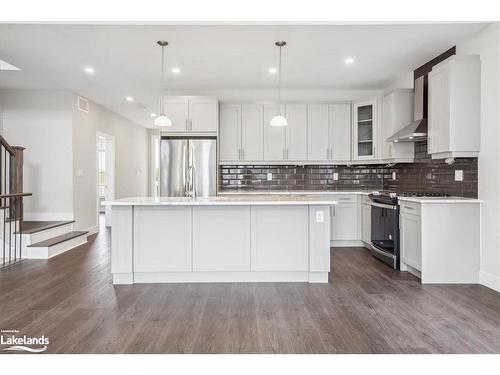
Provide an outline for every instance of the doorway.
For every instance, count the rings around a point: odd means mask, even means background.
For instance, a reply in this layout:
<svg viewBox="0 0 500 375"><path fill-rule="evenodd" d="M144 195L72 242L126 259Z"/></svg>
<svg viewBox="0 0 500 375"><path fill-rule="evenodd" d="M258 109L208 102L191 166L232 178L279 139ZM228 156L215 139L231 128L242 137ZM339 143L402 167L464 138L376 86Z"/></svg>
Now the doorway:
<svg viewBox="0 0 500 375"><path fill-rule="evenodd" d="M111 227L111 207L103 204L106 201L113 200L115 195L114 186L114 172L115 166L114 143L114 137L105 133L97 132L96 140L97 162L97 207L96 211L98 225L101 218L104 218L106 227Z"/></svg>

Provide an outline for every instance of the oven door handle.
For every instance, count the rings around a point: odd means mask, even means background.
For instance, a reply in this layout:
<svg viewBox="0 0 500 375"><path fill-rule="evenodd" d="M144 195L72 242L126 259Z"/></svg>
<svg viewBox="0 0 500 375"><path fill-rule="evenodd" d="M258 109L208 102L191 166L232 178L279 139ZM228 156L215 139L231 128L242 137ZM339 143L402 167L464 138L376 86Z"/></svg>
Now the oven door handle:
<svg viewBox="0 0 500 375"><path fill-rule="evenodd" d="M391 205L374 202L371 202L371 205L377 207L384 208L388 209L395 210L397 209L397 205Z"/></svg>
<svg viewBox="0 0 500 375"><path fill-rule="evenodd" d="M371 248L376 252L384 256L389 257L393 259L397 258L396 257L396 255L392 253L382 250L376 247L375 245L371 244Z"/></svg>

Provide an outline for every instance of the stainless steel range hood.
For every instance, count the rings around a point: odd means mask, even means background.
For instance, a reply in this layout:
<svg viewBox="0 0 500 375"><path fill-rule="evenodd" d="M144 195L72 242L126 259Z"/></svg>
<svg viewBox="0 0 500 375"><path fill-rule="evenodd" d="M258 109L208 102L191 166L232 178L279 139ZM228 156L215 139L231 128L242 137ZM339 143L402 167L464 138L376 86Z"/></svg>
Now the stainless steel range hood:
<svg viewBox="0 0 500 375"><path fill-rule="evenodd" d="M414 99L414 121L397 132L386 140L389 142L413 142L427 139L427 118L424 118L424 100L427 100L424 94L424 75L415 80Z"/></svg>

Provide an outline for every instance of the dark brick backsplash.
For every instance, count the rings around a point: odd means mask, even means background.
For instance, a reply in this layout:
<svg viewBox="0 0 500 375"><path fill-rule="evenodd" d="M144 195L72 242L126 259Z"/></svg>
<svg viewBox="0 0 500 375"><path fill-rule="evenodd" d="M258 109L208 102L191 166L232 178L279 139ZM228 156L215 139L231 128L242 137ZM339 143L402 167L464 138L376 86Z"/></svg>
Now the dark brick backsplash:
<svg viewBox="0 0 500 375"><path fill-rule="evenodd" d="M386 190L420 192L436 192L465 197L477 197L477 158L457 158L455 164L449 166L442 160L432 160L427 153L427 142L416 142L415 151L415 162L410 164L400 164L390 167L384 165L348 166L320 165L295 166L291 165L256 165L220 166L219 191L280 191L293 190L330 191L353 190ZM454 171L461 168L464 172L464 182L454 182ZM273 173L273 181L267 181L267 173ZM339 173L338 181L333 180L333 173ZM396 172L397 179L392 181L392 172Z"/></svg>

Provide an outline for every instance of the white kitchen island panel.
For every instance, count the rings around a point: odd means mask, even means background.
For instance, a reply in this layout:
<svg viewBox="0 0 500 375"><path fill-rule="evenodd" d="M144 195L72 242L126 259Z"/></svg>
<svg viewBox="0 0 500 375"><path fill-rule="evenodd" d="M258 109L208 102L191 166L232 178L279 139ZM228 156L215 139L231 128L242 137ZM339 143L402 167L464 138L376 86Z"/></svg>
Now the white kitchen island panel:
<svg viewBox="0 0 500 375"><path fill-rule="evenodd" d="M169 272L173 271L182 272L192 271L192 243L191 239L192 225L192 214L191 210L181 206L172 207L166 210L156 206L140 206L134 208L134 249L133 254L134 268L134 272Z"/></svg>
<svg viewBox="0 0 500 375"><path fill-rule="evenodd" d="M308 271L309 267L308 259L309 255L308 241L309 225L308 206L259 206L257 207L252 207L252 238L251 242L252 246L252 271Z"/></svg>
<svg viewBox="0 0 500 375"><path fill-rule="evenodd" d="M297 197L268 199L252 198L173 199L135 198L106 203L112 206L113 217L112 238L112 261L113 283L118 284L166 282L327 282L330 269L330 223L329 208L337 203L335 199L322 197Z"/></svg>
<svg viewBox="0 0 500 375"><path fill-rule="evenodd" d="M202 206L193 208L193 271L250 271L250 206L225 206L221 207L205 206Z"/></svg>

